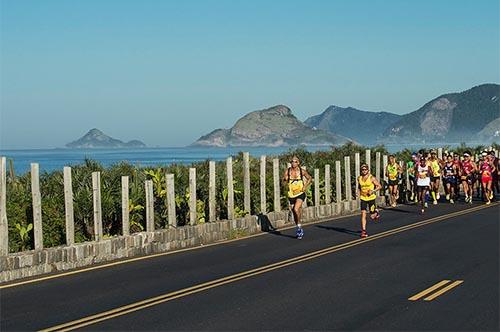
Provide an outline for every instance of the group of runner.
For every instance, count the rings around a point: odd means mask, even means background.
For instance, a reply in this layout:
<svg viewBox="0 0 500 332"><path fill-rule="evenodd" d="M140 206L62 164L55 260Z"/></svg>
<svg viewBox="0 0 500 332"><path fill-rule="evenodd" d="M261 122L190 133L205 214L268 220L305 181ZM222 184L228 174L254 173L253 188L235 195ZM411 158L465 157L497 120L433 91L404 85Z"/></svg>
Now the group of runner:
<svg viewBox="0 0 500 332"><path fill-rule="evenodd" d="M421 213L424 213L430 200L435 206L440 199L439 189L441 180L445 193L446 201L453 204L460 199L461 185L465 203L472 203L474 189L487 205L494 199L494 192L500 194L500 159L496 157L494 151L483 151L476 162L470 151L466 151L461 155L446 151L442 159L438 158L436 150L429 151L421 150L411 154L411 160L400 164L394 155L389 156L387 165L384 171L387 178L388 205L395 207L401 194L408 195L410 201L421 206ZM291 166L284 172L283 181L288 184L288 195L290 206L296 225L296 238L301 239L304 234L301 223L301 213L302 205L306 198L307 189L312 182L312 178L308 172L301 167L299 158L295 155L291 161ZM357 196L360 200L361 216L361 228L360 235L363 239L368 236L366 229L366 218L369 213L372 220L378 221L380 217L380 212L376 204L376 192L384 188L382 184L370 172L368 165L364 164L360 168L360 175L358 181ZM408 172L407 192L400 193L400 187L404 172Z"/></svg>
<svg viewBox="0 0 500 332"><path fill-rule="evenodd" d="M427 207L426 202L417 198L421 192L429 192L433 204L437 204L440 198L439 189L442 180L447 202L448 201L452 204L460 198L460 185L464 194L464 201L467 203L472 203L474 189L478 193L478 197L482 198L486 204L490 204L494 196L494 192L499 193L499 183L500 161L495 155L494 151L483 151L478 157L477 161L474 160L470 151L464 152L462 156L451 153L446 153L442 159L438 159L436 151L432 150L427 154L423 151L412 154L412 160L406 163L406 168L409 174L410 195L410 200L421 201L423 208Z"/></svg>

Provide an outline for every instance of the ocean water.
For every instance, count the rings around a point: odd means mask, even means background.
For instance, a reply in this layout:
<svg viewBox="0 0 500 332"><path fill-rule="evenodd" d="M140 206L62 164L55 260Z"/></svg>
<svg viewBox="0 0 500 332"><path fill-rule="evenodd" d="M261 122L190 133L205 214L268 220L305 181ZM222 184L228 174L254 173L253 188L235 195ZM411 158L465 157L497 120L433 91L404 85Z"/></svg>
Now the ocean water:
<svg viewBox="0 0 500 332"><path fill-rule="evenodd" d="M40 171L62 170L64 166L68 166L80 164L87 158L99 161L102 165L107 166L121 162L126 161L134 165L145 166L167 165L172 163L185 164L189 164L200 161L204 161L208 159L217 161L224 160L229 156L238 154L241 151L249 152L252 157L259 157L262 155L273 156L290 150L290 147L235 147L223 148L201 147L173 147L169 148L116 149L42 149L20 150L0 150L0 155L13 160L14 167L16 174L22 174L30 170L30 163L39 163ZM391 145L386 147L389 152L394 152L399 151L405 148L416 150L424 146L418 145L409 146L407 145ZM322 150L327 151L331 149L329 146L317 146L313 147L306 147L307 150L312 151Z"/></svg>
<svg viewBox="0 0 500 332"><path fill-rule="evenodd" d="M218 161L225 160L228 156L236 155L241 151L249 152L251 156L258 157L262 155L276 155L288 151L289 147L276 147L272 148L262 147L247 147L243 148L239 147L222 148L200 147L173 147L169 148L151 148L129 149L41 149L19 150L0 150L0 156L13 160L14 167L16 174L22 174L30 170L30 163L39 163L40 171L62 170L64 166L69 166L83 163L86 158L98 161L105 166L109 166L124 161L134 165L145 166L167 165L175 163L180 164L189 164L200 161L211 160ZM322 146L320 147L308 147L307 149L311 151L324 150L330 150L329 146Z"/></svg>

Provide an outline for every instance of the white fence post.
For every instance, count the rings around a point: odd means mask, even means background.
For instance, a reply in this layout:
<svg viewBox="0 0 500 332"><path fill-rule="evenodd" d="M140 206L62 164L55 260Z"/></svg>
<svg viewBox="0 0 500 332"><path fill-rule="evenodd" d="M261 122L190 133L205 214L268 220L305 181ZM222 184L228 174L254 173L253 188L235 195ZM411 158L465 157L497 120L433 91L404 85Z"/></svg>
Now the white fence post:
<svg viewBox="0 0 500 332"><path fill-rule="evenodd" d="M103 236L102 221L101 195L101 189L100 172L92 172L93 196L94 232L94 237L96 241L101 241Z"/></svg>
<svg viewBox="0 0 500 332"><path fill-rule="evenodd" d="M196 183L196 168L189 168L189 191L190 197L189 201L190 219L190 225L195 225L197 222L197 204Z"/></svg>
<svg viewBox="0 0 500 332"><path fill-rule="evenodd" d="M387 182L387 176L386 171L388 163L388 157L387 155L383 155L383 181L386 182Z"/></svg>
<svg viewBox="0 0 500 332"><path fill-rule="evenodd" d="M209 221L212 222L216 220L216 178L215 165L215 161L210 161L209 164Z"/></svg>
<svg viewBox="0 0 500 332"><path fill-rule="evenodd" d="M122 176L121 179L122 198L121 202L122 212L122 234L126 236L130 234L130 227L129 214L130 216L129 207L129 177L127 176Z"/></svg>
<svg viewBox="0 0 500 332"><path fill-rule="evenodd" d="M166 174L166 187L167 193L166 197L167 199L168 221L168 225L172 227L176 227L177 225L176 215L175 192L175 185L174 174Z"/></svg>
<svg viewBox="0 0 500 332"><path fill-rule="evenodd" d="M360 174L360 155L359 153L355 153L355 171L354 169L355 175L355 190L357 193L358 185L358 181Z"/></svg>
<svg viewBox="0 0 500 332"><path fill-rule="evenodd" d="M6 157L0 157L0 256L4 256L8 254L9 250L8 237L8 223L6 211L6 194L7 190L6 173Z"/></svg>
<svg viewBox="0 0 500 332"><path fill-rule="evenodd" d="M342 201L342 197L341 190L342 192L341 185L341 163L340 161L336 161L335 163L336 169L336 202L339 203Z"/></svg>
<svg viewBox="0 0 500 332"><path fill-rule="evenodd" d="M328 164L326 165L325 166L325 204L330 204L331 202L331 182L330 165Z"/></svg>
<svg viewBox="0 0 500 332"><path fill-rule="evenodd" d="M263 155L260 158L260 209L262 214L264 214L267 212L266 191L266 157L267 156Z"/></svg>
<svg viewBox="0 0 500 332"><path fill-rule="evenodd" d="M381 181L381 154L380 152L376 152L376 172L375 176L380 183Z"/></svg>
<svg viewBox="0 0 500 332"><path fill-rule="evenodd" d="M65 209L65 222L66 240L66 244L70 245L74 244L74 216L73 199L72 178L71 167L63 167L64 187Z"/></svg>
<svg viewBox="0 0 500 332"><path fill-rule="evenodd" d="M280 212L281 210L280 195L280 184L279 163L279 159L273 159L273 179L274 199L274 211L276 212Z"/></svg>
<svg viewBox="0 0 500 332"><path fill-rule="evenodd" d="M350 156L346 156L344 157L345 165L345 182L346 196L346 200L348 201L352 200L352 191L351 184L350 165Z"/></svg>
<svg viewBox="0 0 500 332"><path fill-rule="evenodd" d="M34 240L35 250L43 249L42 217L41 202L41 197L39 179L39 163L31 163L31 182L32 196L33 218Z"/></svg>
<svg viewBox="0 0 500 332"><path fill-rule="evenodd" d="M228 220L231 220L235 218L234 199L234 193L233 176L232 157L228 157L227 160L226 164L227 168L227 187L228 191L227 204L227 208Z"/></svg>
<svg viewBox="0 0 500 332"><path fill-rule="evenodd" d="M369 149L368 148L365 152L365 163L367 164L370 174L371 172L371 150Z"/></svg>
<svg viewBox="0 0 500 332"><path fill-rule="evenodd" d="M243 168L244 172L243 176L244 188L244 209L250 216L251 209L251 205L250 184L250 165L249 152L244 152L243 155Z"/></svg>
<svg viewBox="0 0 500 332"><path fill-rule="evenodd" d="M155 227L154 226L154 203L153 184L152 180L146 180L145 183L145 193L146 199L145 197L146 207L146 231L149 232L153 232Z"/></svg>
<svg viewBox="0 0 500 332"><path fill-rule="evenodd" d="M317 206L315 207L320 206L320 188L319 169L314 169L314 205Z"/></svg>

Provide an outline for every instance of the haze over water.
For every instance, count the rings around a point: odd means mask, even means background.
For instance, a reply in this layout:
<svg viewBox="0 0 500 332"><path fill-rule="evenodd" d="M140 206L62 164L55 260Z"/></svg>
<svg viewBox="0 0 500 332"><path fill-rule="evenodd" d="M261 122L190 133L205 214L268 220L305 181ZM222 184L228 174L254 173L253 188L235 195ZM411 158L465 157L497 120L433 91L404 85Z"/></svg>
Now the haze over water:
<svg viewBox="0 0 500 332"><path fill-rule="evenodd" d="M13 160L16 174L22 174L29 171L31 163L39 163L40 170L49 172L55 170L62 170L64 166L69 166L83 163L86 158L98 161L104 166L109 166L124 161L134 165L145 166L158 166L176 163L181 164L189 164L201 161L210 160L221 161L230 156L234 156L243 151L249 152L252 157L258 158L262 155L275 156L288 151L290 147L241 147L219 148L193 147L173 147L169 148L118 149L42 149L20 150L0 150L1 155ZM387 150L391 153L399 151L405 148L416 150L421 148L442 147L437 145L386 145ZM332 148L326 146L319 146L315 147L305 147L309 151L327 151ZM452 147L459 144L451 144Z"/></svg>

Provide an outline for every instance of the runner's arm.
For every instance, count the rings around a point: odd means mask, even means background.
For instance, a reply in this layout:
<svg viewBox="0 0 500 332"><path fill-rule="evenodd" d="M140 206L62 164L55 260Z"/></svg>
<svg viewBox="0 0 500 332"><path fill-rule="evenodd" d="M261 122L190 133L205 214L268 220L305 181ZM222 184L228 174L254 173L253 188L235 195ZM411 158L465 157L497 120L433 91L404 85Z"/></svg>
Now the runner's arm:
<svg viewBox="0 0 500 332"><path fill-rule="evenodd" d="M287 181L288 183L289 177L289 169L286 169L284 173L282 178L282 182L286 183Z"/></svg>
<svg viewBox="0 0 500 332"><path fill-rule="evenodd" d="M382 187L379 181L378 181L376 177L372 176L372 181L375 186L374 190L372 191L373 193L380 190L381 188L382 190Z"/></svg>
<svg viewBox="0 0 500 332"><path fill-rule="evenodd" d="M309 186L313 181L312 176L306 171L308 170L302 170L303 173L302 173L306 180L304 184L304 191L306 191Z"/></svg>

